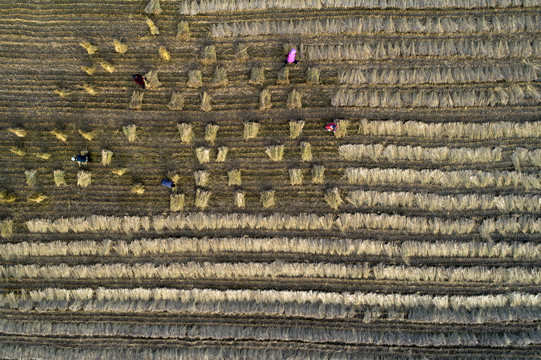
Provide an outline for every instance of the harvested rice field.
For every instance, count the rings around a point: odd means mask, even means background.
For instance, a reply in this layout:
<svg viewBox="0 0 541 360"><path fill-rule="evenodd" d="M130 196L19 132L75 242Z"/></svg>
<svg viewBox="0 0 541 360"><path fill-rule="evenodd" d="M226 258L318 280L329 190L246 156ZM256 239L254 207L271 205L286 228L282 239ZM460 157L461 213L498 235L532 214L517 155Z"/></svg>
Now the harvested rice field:
<svg viewBox="0 0 541 360"><path fill-rule="evenodd" d="M541 352L541 0L114 0L107 2L72 0L0 1L0 359L540 359ZM290 49L297 49L296 63L283 65Z"/></svg>

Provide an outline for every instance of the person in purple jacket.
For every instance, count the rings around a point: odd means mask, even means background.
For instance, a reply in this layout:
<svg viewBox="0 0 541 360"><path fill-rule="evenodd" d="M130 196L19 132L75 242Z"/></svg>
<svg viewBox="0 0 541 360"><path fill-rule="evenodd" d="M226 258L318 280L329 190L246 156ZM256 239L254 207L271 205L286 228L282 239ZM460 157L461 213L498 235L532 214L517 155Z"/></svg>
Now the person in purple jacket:
<svg viewBox="0 0 541 360"><path fill-rule="evenodd" d="M298 60L296 60L296 49L291 49L291 50L286 57L286 58L284 61L284 63L285 65L293 63L296 64L298 63Z"/></svg>

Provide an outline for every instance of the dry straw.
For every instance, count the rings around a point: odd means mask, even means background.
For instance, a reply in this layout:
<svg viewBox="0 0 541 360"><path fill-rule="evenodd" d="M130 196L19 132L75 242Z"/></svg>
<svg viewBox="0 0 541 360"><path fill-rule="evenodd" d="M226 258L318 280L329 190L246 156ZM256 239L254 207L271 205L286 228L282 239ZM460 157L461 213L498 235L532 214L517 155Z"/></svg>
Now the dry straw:
<svg viewBox="0 0 541 360"><path fill-rule="evenodd" d="M143 95L144 97L144 92L140 91L134 91L132 94L129 105L129 109L140 110L142 106Z"/></svg>
<svg viewBox="0 0 541 360"><path fill-rule="evenodd" d="M258 134L260 126L260 124L255 122L247 122L245 123L244 124L244 139L246 140L256 138Z"/></svg>
<svg viewBox="0 0 541 360"><path fill-rule="evenodd" d="M205 91L201 94L201 103L200 107L202 111L207 112L211 111L212 110L211 101L212 99L210 95Z"/></svg>
<svg viewBox="0 0 541 360"><path fill-rule="evenodd" d="M263 208L269 208L274 206L275 204L275 191L273 190L267 190L269 191L264 191L260 193L260 200L262 204Z"/></svg>
<svg viewBox="0 0 541 360"><path fill-rule="evenodd" d="M277 76L277 84L280 85L285 85L289 84L289 68L285 67L283 67L278 71Z"/></svg>
<svg viewBox="0 0 541 360"><path fill-rule="evenodd" d="M63 142L67 142L67 135L64 133L60 131L56 130L52 130L52 131L48 132L57 138L57 139Z"/></svg>
<svg viewBox="0 0 541 360"><path fill-rule="evenodd" d="M61 170L55 170L53 174L55 185L58 187L67 185L65 178L65 172Z"/></svg>
<svg viewBox="0 0 541 360"><path fill-rule="evenodd" d="M271 98L271 93L269 89L263 89L260 94L259 99L259 109L262 110L267 110L271 108L272 107Z"/></svg>
<svg viewBox="0 0 541 360"><path fill-rule="evenodd" d="M183 210L183 209L185 205L185 195L183 194L171 194L170 197L170 210L175 212Z"/></svg>
<svg viewBox="0 0 541 360"><path fill-rule="evenodd" d="M209 171L203 170L199 170L194 172L194 175L195 185L199 187L206 187L208 183L210 175Z"/></svg>
<svg viewBox="0 0 541 360"><path fill-rule="evenodd" d="M6 190L0 190L0 203L11 203L15 202L16 198L16 196L12 193L10 193Z"/></svg>
<svg viewBox="0 0 541 360"><path fill-rule="evenodd" d="M343 202L343 201L340 195L338 188L334 188L326 191L324 195L325 200L332 209L337 210Z"/></svg>
<svg viewBox="0 0 541 360"><path fill-rule="evenodd" d="M106 166L110 165L112 159L113 153L113 151L105 149L102 149L102 165Z"/></svg>
<svg viewBox="0 0 541 360"><path fill-rule="evenodd" d="M153 15L160 15L162 11L159 0L149 0L149 1L145 8L144 9L145 13Z"/></svg>
<svg viewBox="0 0 541 360"><path fill-rule="evenodd" d="M29 195L28 195L27 199L29 202L33 202L38 204L48 199L48 196L44 195L46 194L38 193L34 193Z"/></svg>
<svg viewBox="0 0 541 360"><path fill-rule="evenodd" d="M286 105L288 109L299 109L302 107L301 98L301 94L295 89L293 89L288 95Z"/></svg>
<svg viewBox="0 0 541 360"><path fill-rule="evenodd" d="M235 206L239 208L245 208L245 192L242 190L238 190L234 192L234 198Z"/></svg>
<svg viewBox="0 0 541 360"><path fill-rule="evenodd" d="M158 28L152 20L148 18L146 18L145 21L149 28L150 34L153 35L159 35L160 33Z"/></svg>
<svg viewBox="0 0 541 360"><path fill-rule="evenodd" d="M261 85L265 82L264 68L260 67L253 67L251 70L250 75L249 84L254 85Z"/></svg>
<svg viewBox="0 0 541 360"><path fill-rule="evenodd" d="M195 149L196 156L200 164L207 163L210 161L210 150L209 148L199 147Z"/></svg>
<svg viewBox="0 0 541 360"><path fill-rule="evenodd" d="M124 54L128 49L128 45L126 44L121 43L121 41L116 39L113 39L113 42L114 48L117 53Z"/></svg>
<svg viewBox="0 0 541 360"><path fill-rule="evenodd" d="M171 56L169 52L164 46L160 46L158 50L158 53L161 59L165 61L169 61L171 60Z"/></svg>
<svg viewBox="0 0 541 360"><path fill-rule="evenodd" d="M189 23L186 21L181 21L178 23L177 30L177 37L184 40L188 40L191 36L191 32L189 28Z"/></svg>
<svg viewBox="0 0 541 360"><path fill-rule="evenodd" d="M86 93L92 96L96 95L97 94L97 90L92 86L89 84L84 83L81 87Z"/></svg>
<svg viewBox="0 0 541 360"><path fill-rule="evenodd" d="M269 158L273 161L281 161L283 157L284 151L284 145L275 145L271 146L268 146L265 151L265 152Z"/></svg>
<svg viewBox="0 0 541 360"><path fill-rule="evenodd" d="M96 71L96 70L95 66L89 67L85 66L81 66L81 69L88 75L92 76ZM62 90L58 90L61 92L57 92L57 90L55 90L55 93L62 97L66 97L68 94L68 93Z"/></svg>
<svg viewBox="0 0 541 360"><path fill-rule="evenodd" d="M238 44L236 47L236 55L237 59L246 60L249 58L248 51L247 53L248 48L246 44L244 43L238 43Z"/></svg>
<svg viewBox="0 0 541 360"><path fill-rule="evenodd" d="M120 177L126 173L128 169L126 168L122 168L118 169L115 169L111 170L112 173Z"/></svg>
<svg viewBox="0 0 541 360"><path fill-rule="evenodd" d="M228 148L224 146L222 146L218 148L218 152L216 157L216 161L219 162L225 162L228 152Z"/></svg>
<svg viewBox="0 0 541 360"><path fill-rule="evenodd" d="M306 83L312 85L318 85L320 82L320 69L318 68L308 68L306 74Z"/></svg>
<svg viewBox="0 0 541 360"><path fill-rule="evenodd" d="M80 135L84 138L89 141L92 141L97 134L96 131L90 131L86 132L79 129L78 131Z"/></svg>
<svg viewBox="0 0 541 360"><path fill-rule="evenodd" d="M65 98L70 95L70 92L66 89L55 89L54 92L56 94L62 98Z"/></svg>
<svg viewBox="0 0 541 360"><path fill-rule="evenodd" d="M302 169L289 169L290 184L293 186L298 185L302 185L303 181L303 173Z"/></svg>
<svg viewBox="0 0 541 360"><path fill-rule="evenodd" d="M241 170L239 169L235 169L228 171L228 186L238 186L242 184L241 174Z"/></svg>
<svg viewBox="0 0 541 360"><path fill-rule="evenodd" d="M140 195L144 194L145 190L144 184L138 183L134 185L133 185L130 191L130 192L135 194Z"/></svg>
<svg viewBox="0 0 541 360"><path fill-rule="evenodd" d="M13 233L13 220L9 219L5 219L0 222L0 236L6 238L6 237L10 237Z"/></svg>
<svg viewBox="0 0 541 360"><path fill-rule="evenodd" d="M137 137L136 134L137 125L132 124L123 127L123 131L127 139L130 143L135 141Z"/></svg>
<svg viewBox="0 0 541 360"><path fill-rule="evenodd" d="M10 152L15 154L19 156L25 156L27 152L22 149L14 147L12 147L11 149L10 147Z"/></svg>
<svg viewBox="0 0 541 360"><path fill-rule="evenodd" d="M297 121L291 121L289 122L290 134L290 138L294 139L299 137L302 132L305 122L301 120Z"/></svg>
<svg viewBox="0 0 541 360"><path fill-rule="evenodd" d="M206 209L208 206L209 199L212 194L210 191L206 191L201 189L197 189L196 191L195 202L195 206L198 208L202 209Z"/></svg>
<svg viewBox="0 0 541 360"><path fill-rule="evenodd" d="M37 170L26 170L25 173L27 186L32 187L36 187L37 185L36 174Z"/></svg>
<svg viewBox="0 0 541 360"><path fill-rule="evenodd" d="M100 66L105 70L110 73L113 73L114 71L114 65L111 64L103 60L99 62Z"/></svg>
<svg viewBox="0 0 541 360"><path fill-rule="evenodd" d="M215 86L226 86L228 83L227 74L227 70L223 67L217 67L215 70L212 81L212 85Z"/></svg>
<svg viewBox="0 0 541 360"><path fill-rule="evenodd" d="M306 142L302 142L300 143L301 159L303 161L312 161L312 154L311 147L310 143Z"/></svg>
<svg viewBox="0 0 541 360"><path fill-rule="evenodd" d="M336 130L334 134L336 138L342 138L346 136L348 132L348 128L350 123L349 120L341 119L340 120L336 120Z"/></svg>
<svg viewBox="0 0 541 360"><path fill-rule="evenodd" d="M171 98L168 104L168 108L173 111L180 110L184 107L184 97L181 92L175 91L171 94Z"/></svg>
<svg viewBox="0 0 541 360"><path fill-rule="evenodd" d="M311 170L312 178L312 183L317 184L323 184L324 182L324 175L325 167L322 165L314 165Z"/></svg>
<svg viewBox="0 0 541 360"><path fill-rule="evenodd" d="M212 124L208 124L205 129L205 140L211 144L212 145L213 145L216 139L218 130L219 129L219 125Z"/></svg>
<svg viewBox="0 0 541 360"><path fill-rule="evenodd" d="M38 158L45 160L46 160L50 159L51 155L52 154L46 153L36 153L32 155L36 156Z"/></svg>
<svg viewBox="0 0 541 360"><path fill-rule="evenodd" d="M84 40L80 42L79 45L85 49L89 55L93 55L98 49L98 47L91 44L87 41Z"/></svg>
<svg viewBox="0 0 541 360"><path fill-rule="evenodd" d="M523 148L517 147L514 151L511 156L512 161L516 171L521 172L521 164L528 165L532 165L537 167L541 166L541 149L536 149L532 151L528 151L527 149Z"/></svg>
<svg viewBox="0 0 541 360"><path fill-rule="evenodd" d="M25 137L27 135L27 131L21 128L8 128L7 130L12 133L16 135L18 137Z"/></svg>
<svg viewBox="0 0 541 360"><path fill-rule="evenodd" d="M181 142L186 145L187 145L191 144L194 138L194 134L192 129L192 125L187 123L181 123L176 125L181 139Z"/></svg>
<svg viewBox="0 0 541 360"><path fill-rule="evenodd" d="M201 87L203 85L202 78L202 74L200 70L192 70L188 72L188 76L187 85L188 87L193 88Z"/></svg>
<svg viewBox="0 0 541 360"><path fill-rule="evenodd" d="M91 173L87 171L82 170L77 173L77 185L83 188L84 188L88 187L91 183Z"/></svg>
<svg viewBox="0 0 541 360"><path fill-rule="evenodd" d="M145 74L145 84L147 89L153 90L158 88L161 84L161 83L158 78L158 73L154 70L152 70Z"/></svg>
<svg viewBox="0 0 541 360"><path fill-rule="evenodd" d="M203 48L202 53L202 57L201 61L204 63L208 63L215 62L216 60L216 49L215 45L208 45Z"/></svg>

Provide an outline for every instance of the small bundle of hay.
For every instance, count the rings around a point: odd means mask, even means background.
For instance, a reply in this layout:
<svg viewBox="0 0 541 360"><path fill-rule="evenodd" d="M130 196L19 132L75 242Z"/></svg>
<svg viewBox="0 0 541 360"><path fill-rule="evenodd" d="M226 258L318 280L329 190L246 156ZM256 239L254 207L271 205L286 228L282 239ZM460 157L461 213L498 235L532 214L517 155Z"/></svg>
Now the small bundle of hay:
<svg viewBox="0 0 541 360"><path fill-rule="evenodd" d="M173 211L179 211L183 210L185 203L185 195L183 194L171 194L170 197L170 210Z"/></svg>
<svg viewBox="0 0 541 360"><path fill-rule="evenodd" d="M200 107L202 111L207 112L211 111L212 110L211 101L212 99L210 95L208 95L208 93L204 91L201 96L201 105Z"/></svg>
<svg viewBox="0 0 541 360"><path fill-rule="evenodd" d="M286 105L288 109L298 109L302 107L301 98L301 94L295 89L294 88L288 96Z"/></svg>
<svg viewBox="0 0 541 360"><path fill-rule="evenodd" d="M196 155L196 156L200 164L206 163L210 161L210 150L209 148L199 147L195 149Z"/></svg>
<svg viewBox="0 0 541 360"><path fill-rule="evenodd" d="M11 152L17 155L21 156L25 156L26 154L26 152L22 149L16 147L12 147L11 149L10 147L10 152Z"/></svg>
<svg viewBox="0 0 541 360"><path fill-rule="evenodd" d="M54 92L56 94L62 98L65 98L70 95L70 93L67 89L63 88L61 89L55 89Z"/></svg>
<svg viewBox="0 0 541 360"><path fill-rule="evenodd" d="M111 170L112 173L120 177L126 173L128 169L126 168L122 168L118 169L115 169Z"/></svg>
<svg viewBox="0 0 541 360"><path fill-rule="evenodd" d="M340 195L338 188L334 188L329 190L325 192L324 198L325 200L332 209L337 210L339 206L343 203L343 201Z"/></svg>
<svg viewBox="0 0 541 360"><path fill-rule="evenodd" d="M153 15L157 15L161 14L162 10L160 5L160 1L158 0L150 0L144 9L145 13Z"/></svg>
<svg viewBox="0 0 541 360"><path fill-rule="evenodd" d="M87 171L81 170L83 171L79 171L77 175L77 185L83 188L84 188L88 187L91 183L91 173Z"/></svg>
<svg viewBox="0 0 541 360"><path fill-rule="evenodd" d="M277 84L280 85L285 85L289 84L289 68L285 67L283 67L278 71L277 76Z"/></svg>
<svg viewBox="0 0 541 360"><path fill-rule="evenodd" d="M57 139L63 142L67 142L67 135L64 133L56 130L52 130L52 131L48 132L57 138Z"/></svg>
<svg viewBox="0 0 541 360"><path fill-rule="evenodd" d="M114 71L114 65L111 64L107 62L102 60L99 64L105 70L110 73L113 73Z"/></svg>
<svg viewBox="0 0 541 360"><path fill-rule="evenodd" d="M81 69L88 75L93 75L95 73L96 69L94 66L90 67L85 66L81 66ZM62 97L66 97L64 95L58 94ZM55 91L56 93L56 90Z"/></svg>
<svg viewBox="0 0 541 360"><path fill-rule="evenodd" d="M158 28L151 19L147 18L146 17L146 22L149 27L150 33L152 35L159 35L159 33L160 33Z"/></svg>
<svg viewBox="0 0 541 360"><path fill-rule="evenodd" d="M160 46L158 50L159 55L161 59L165 61L169 61L171 60L171 56L169 52L164 46Z"/></svg>
<svg viewBox="0 0 541 360"><path fill-rule="evenodd" d="M275 205L275 192L274 190L270 190L268 191L264 191L260 193L260 200L264 208L269 208Z"/></svg>
<svg viewBox="0 0 541 360"><path fill-rule="evenodd" d="M284 149L284 145L275 145L273 146L269 146L267 147L265 152L272 161L281 161L283 157Z"/></svg>
<svg viewBox="0 0 541 360"><path fill-rule="evenodd" d="M65 172L61 170L55 170L53 174L55 185L58 187L67 185L65 178Z"/></svg>
<svg viewBox="0 0 541 360"><path fill-rule="evenodd" d="M132 94L129 105L129 108L135 110L140 110L142 106L142 102L144 94L144 92L140 91L134 91Z"/></svg>
<svg viewBox="0 0 541 360"><path fill-rule="evenodd" d="M97 94L97 91L90 85L85 83L81 86L89 95L93 96Z"/></svg>
<svg viewBox="0 0 541 360"><path fill-rule="evenodd" d="M104 149L102 149L102 157L101 161L103 166L107 166L110 165L111 161L112 161L113 151Z"/></svg>
<svg viewBox="0 0 541 360"><path fill-rule="evenodd" d="M113 42L114 48L116 52L121 54L125 53L128 49L128 45L126 44L122 44L119 40L115 39L113 39Z"/></svg>
<svg viewBox="0 0 541 360"><path fill-rule="evenodd" d="M126 137L130 143L135 141L137 137L136 134L136 132L137 126L133 124L126 126L123 127L123 131Z"/></svg>
<svg viewBox="0 0 541 360"><path fill-rule="evenodd" d="M234 197L235 205L239 208L245 208L245 192L242 190L237 190L236 192L235 190Z"/></svg>
<svg viewBox="0 0 541 360"><path fill-rule="evenodd" d="M16 135L18 137L25 137L27 134L26 130L25 130L21 128L8 128L7 130L12 133Z"/></svg>
<svg viewBox="0 0 541 360"><path fill-rule="evenodd" d="M13 233L13 220L9 219L6 219L0 222L0 236L6 238L6 237L10 237Z"/></svg>
<svg viewBox="0 0 541 360"><path fill-rule="evenodd" d="M182 110L182 109L184 105L184 97L181 92L174 91L172 94L170 101L168 104L169 109L174 111L178 110Z"/></svg>
<svg viewBox="0 0 541 360"><path fill-rule="evenodd" d="M98 47L90 44L88 41L83 40L78 44L82 47L87 51L89 55L93 55L98 49Z"/></svg>
<svg viewBox="0 0 541 360"><path fill-rule="evenodd" d="M217 136L217 132L219 128L219 125L212 124L208 124L206 127L205 132L205 140L211 144L212 145L213 145L215 141Z"/></svg>
<svg viewBox="0 0 541 360"><path fill-rule="evenodd" d="M144 184L138 183L132 187L131 192L132 193L139 195L140 195L144 194L145 190Z"/></svg>
<svg viewBox="0 0 541 360"><path fill-rule="evenodd" d="M234 186L241 185L242 183L241 174L241 170L239 169L234 169L229 171L228 172L228 186Z"/></svg>
<svg viewBox="0 0 541 360"><path fill-rule="evenodd" d="M177 37L179 37L181 39L186 40L190 38L191 36L191 32L189 28L189 23L186 21L181 21L178 23L177 30Z"/></svg>
<svg viewBox="0 0 541 360"><path fill-rule="evenodd" d="M38 158L45 160L46 160L50 159L51 155L52 154L46 153L34 153L33 155L37 157Z"/></svg>
<svg viewBox="0 0 541 360"><path fill-rule="evenodd" d="M239 43L236 48L236 53L237 59L241 60L245 60L249 58L247 51L248 49L246 44L244 43Z"/></svg>
<svg viewBox="0 0 541 360"><path fill-rule="evenodd" d="M189 144L193 141L194 135L192 128L192 125L187 123L179 123L181 124L177 124L177 129L178 129L181 140L182 143L187 145Z"/></svg>
<svg viewBox="0 0 541 360"><path fill-rule="evenodd" d="M302 185L303 181L303 176L302 169L291 169L289 170L290 182L292 186L297 185Z"/></svg>
<svg viewBox="0 0 541 360"><path fill-rule="evenodd" d="M307 78L306 83L312 85L318 85L320 82L320 69L316 68L309 68L307 69L306 78Z"/></svg>
<svg viewBox="0 0 541 360"><path fill-rule="evenodd" d="M310 143L303 141L300 146L301 148L301 160L304 161L312 161L312 146L310 146Z"/></svg>
<svg viewBox="0 0 541 360"><path fill-rule="evenodd" d="M336 123L336 130L334 134L336 138L342 138L346 136L348 131L349 124L349 120L345 120L344 119L340 120L337 120Z"/></svg>
<svg viewBox="0 0 541 360"><path fill-rule="evenodd" d="M254 85L262 85L265 80L264 71L265 70L261 67L252 67L250 75L249 84Z"/></svg>
<svg viewBox="0 0 541 360"><path fill-rule="evenodd" d="M151 90L153 89L157 89L161 84L160 80L159 82L157 71L151 70L145 76L145 84L146 88Z"/></svg>
<svg viewBox="0 0 541 360"><path fill-rule="evenodd" d="M35 187L37 186L36 173L37 172L34 168L34 170L26 170L25 173L27 185L30 187Z"/></svg>
<svg viewBox="0 0 541 360"><path fill-rule="evenodd" d="M272 105L271 102L271 93L269 89L265 89L260 93L259 102L259 109L262 110L266 110L270 109Z"/></svg>
<svg viewBox="0 0 541 360"><path fill-rule="evenodd" d="M218 148L218 151L216 159L217 162L225 162L228 152L228 148L224 146Z"/></svg>
<svg viewBox="0 0 541 360"><path fill-rule="evenodd" d="M48 199L48 196L45 195L41 193L33 193L27 197L27 200L31 202L40 203Z"/></svg>
<svg viewBox="0 0 541 360"><path fill-rule="evenodd" d="M312 178L312 183L317 184L323 184L324 182L324 173L325 169L324 166L320 165L314 165L311 170Z"/></svg>
<svg viewBox="0 0 541 360"><path fill-rule="evenodd" d="M206 191L201 189L197 189L196 191L195 202L195 206L201 209L204 209L208 207L208 204L210 197L212 193L210 191Z"/></svg>
<svg viewBox="0 0 541 360"><path fill-rule="evenodd" d="M0 193L0 203L11 203L15 202L16 198L16 197L14 194L10 193L9 194L7 190L1 190Z"/></svg>
<svg viewBox="0 0 541 360"><path fill-rule="evenodd" d="M260 125L259 123L253 122L248 122L244 123L244 139L246 140L250 139L255 138L257 137Z"/></svg>
<svg viewBox="0 0 541 360"><path fill-rule="evenodd" d="M228 82L226 69L223 67L217 67L213 76L212 83L213 86L226 86Z"/></svg>
<svg viewBox="0 0 541 360"><path fill-rule="evenodd" d="M202 74L200 70L192 70L188 72L188 77L187 86L191 88L195 88L200 87L203 85L202 78Z"/></svg>
<svg viewBox="0 0 541 360"><path fill-rule="evenodd" d="M85 132L81 130L78 130L78 131L82 137L89 141L92 141L96 135L96 131L93 131Z"/></svg>
<svg viewBox="0 0 541 360"><path fill-rule="evenodd" d="M305 122L301 120L297 121L291 121L289 122L290 128L290 138L294 139L299 137L305 124Z"/></svg>
<svg viewBox="0 0 541 360"><path fill-rule="evenodd" d="M199 170L194 172L194 178L196 186L202 187L206 187L208 183L210 175L208 171L204 170Z"/></svg>
<svg viewBox="0 0 541 360"><path fill-rule="evenodd" d="M200 60L204 63L210 63L216 61L216 50L215 45L208 45L203 48L202 53L202 60Z"/></svg>

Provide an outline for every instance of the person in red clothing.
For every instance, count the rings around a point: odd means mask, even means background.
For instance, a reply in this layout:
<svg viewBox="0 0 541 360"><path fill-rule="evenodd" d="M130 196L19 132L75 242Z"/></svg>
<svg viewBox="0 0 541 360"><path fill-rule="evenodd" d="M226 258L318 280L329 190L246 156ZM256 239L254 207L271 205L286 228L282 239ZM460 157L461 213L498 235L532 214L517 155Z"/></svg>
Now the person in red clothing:
<svg viewBox="0 0 541 360"><path fill-rule="evenodd" d="M336 131L337 127L336 123L332 122L325 125L326 132L327 131L332 131L334 134Z"/></svg>
<svg viewBox="0 0 541 360"><path fill-rule="evenodd" d="M143 88L141 89L145 89L145 84L146 80L144 76L140 74L133 74L132 77L135 82Z"/></svg>

